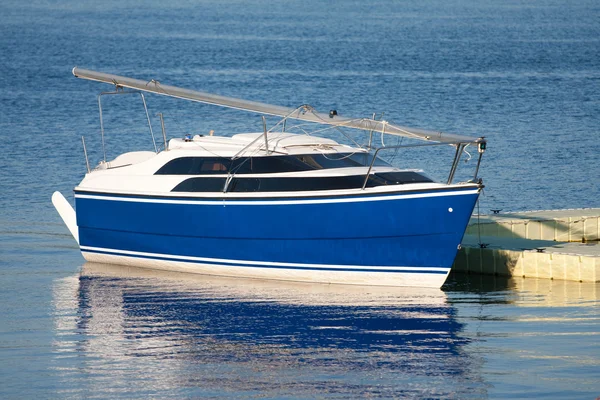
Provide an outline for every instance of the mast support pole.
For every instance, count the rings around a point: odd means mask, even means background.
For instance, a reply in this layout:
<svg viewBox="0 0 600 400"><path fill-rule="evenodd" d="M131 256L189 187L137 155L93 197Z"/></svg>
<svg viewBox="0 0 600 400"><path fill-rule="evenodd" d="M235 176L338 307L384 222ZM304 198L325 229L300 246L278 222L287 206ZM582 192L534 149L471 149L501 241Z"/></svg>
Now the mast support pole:
<svg viewBox="0 0 600 400"><path fill-rule="evenodd" d="M134 94L138 94L141 96L145 112L146 118L149 128L155 153L158 153L158 150L154 136L152 127L146 102L144 94L140 91L136 90L123 90L123 87L116 85L116 90L112 92L103 92L98 95L99 114L100 120L101 134L101 138L103 154L103 159L105 163L106 161L105 137L104 132L103 113L102 108L101 97L105 95L113 95Z"/></svg>
<svg viewBox="0 0 600 400"><path fill-rule="evenodd" d="M462 151L465 145L461 143L456 145L456 151L452 165L447 182L447 184L451 184L454 178L455 173L459 163L462 153Z"/></svg>
<svg viewBox="0 0 600 400"><path fill-rule="evenodd" d="M266 119L264 116L261 116L263 125L264 138L265 144L265 150L268 156L269 153L268 142L267 134Z"/></svg>
<svg viewBox="0 0 600 400"><path fill-rule="evenodd" d="M161 124L161 128L163 137L164 147L164 151L168 151L167 142L165 127L164 122L163 113L157 113L158 117L159 116Z"/></svg>

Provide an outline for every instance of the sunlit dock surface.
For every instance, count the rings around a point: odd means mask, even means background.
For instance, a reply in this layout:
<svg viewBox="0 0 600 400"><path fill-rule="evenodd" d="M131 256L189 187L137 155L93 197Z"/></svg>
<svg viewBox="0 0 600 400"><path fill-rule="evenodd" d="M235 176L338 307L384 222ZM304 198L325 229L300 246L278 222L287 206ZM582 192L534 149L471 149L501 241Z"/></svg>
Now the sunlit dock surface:
<svg viewBox="0 0 600 400"><path fill-rule="evenodd" d="M501 213L499 209L497 214L481 215L478 219L477 215L473 215L466 233L472 235L515 238L564 242L598 241L600 237L600 208L586 208L582 209L548 210L510 213Z"/></svg>
<svg viewBox="0 0 600 400"><path fill-rule="evenodd" d="M557 210L511 213L473 217L452 270L471 273L567 280L583 282L600 282L600 243L598 242L600 234L600 209L589 208L576 210Z"/></svg>

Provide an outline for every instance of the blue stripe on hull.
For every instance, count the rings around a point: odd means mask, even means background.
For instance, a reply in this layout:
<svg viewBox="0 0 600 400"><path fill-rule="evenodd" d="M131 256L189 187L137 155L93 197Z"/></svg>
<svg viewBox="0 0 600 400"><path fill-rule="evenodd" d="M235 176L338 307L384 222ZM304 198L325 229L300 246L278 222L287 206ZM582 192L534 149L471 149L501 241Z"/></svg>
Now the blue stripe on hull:
<svg viewBox="0 0 600 400"><path fill-rule="evenodd" d="M226 202L214 204L194 204L141 202L85 198L76 198L80 246L168 255L238 260L307 264L314 264L450 268L476 201L477 193L434 197L404 198L394 200L312 204L291 204L267 205L261 198L261 204L231 205Z"/></svg>

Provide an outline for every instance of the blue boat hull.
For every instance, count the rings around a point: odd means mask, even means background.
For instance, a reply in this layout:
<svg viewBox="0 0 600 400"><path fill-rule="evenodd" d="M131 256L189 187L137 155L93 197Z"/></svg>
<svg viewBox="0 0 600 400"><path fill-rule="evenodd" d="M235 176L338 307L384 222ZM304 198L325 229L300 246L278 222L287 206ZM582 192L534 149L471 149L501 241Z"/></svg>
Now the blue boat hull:
<svg viewBox="0 0 600 400"><path fill-rule="evenodd" d="M428 191L329 197L220 199L131 196L76 191L77 221L80 245L85 258L90 261L136 265L146 267L235 276L359 284L441 287L450 270L478 196L477 188L467 187Z"/></svg>

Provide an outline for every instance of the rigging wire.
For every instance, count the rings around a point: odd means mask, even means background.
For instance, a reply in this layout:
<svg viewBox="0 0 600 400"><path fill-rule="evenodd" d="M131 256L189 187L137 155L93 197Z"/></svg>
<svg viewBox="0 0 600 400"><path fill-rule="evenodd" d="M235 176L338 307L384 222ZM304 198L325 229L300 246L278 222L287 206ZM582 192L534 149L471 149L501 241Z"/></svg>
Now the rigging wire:
<svg viewBox="0 0 600 400"><path fill-rule="evenodd" d="M364 148L359 143L347 134L342 129L345 125L352 124L364 125L367 131L370 127L372 132L373 123L378 123L382 125L381 136L382 147L386 147L384 140L385 131L388 121L374 121L374 119L362 118L349 119L337 124L333 124L319 115L314 108L308 104L304 104L291 111L277 122L274 126L267 130L267 133L272 133L280 125L284 124L293 115L301 112L304 114L309 112L328 127L311 131L306 130L302 127L311 123L299 124L288 129L298 129L308 136L325 131L334 129L359 148ZM258 141L262 138L260 135L232 157L231 160L239 158ZM404 129L396 127L395 128L404 133L399 140L398 145L403 142L404 137L409 137L423 139L420 136ZM168 92L162 88L159 81L155 80L150 80L148 84L153 83L157 91L168 95ZM281 131L275 137L267 135L266 141L265 145L280 138L285 132ZM263 150L263 146L256 146L253 150L247 157L251 157ZM222 158L230 158L221 156L211 151L197 142L196 145L209 153ZM230 171L232 176L236 173L247 160L246 160ZM397 147L389 162L394 160L398 154L399 150ZM343 157L342 159L357 154L354 152ZM470 153L466 152L469 156L468 161L471 157ZM326 157L325 152L320 152ZM384 114L383 112L380 117L383 118ZM315 148L319 150L320 145ZM175 121L176 125L180 125Z"/></svg>
<svg viewBox="0 0 600 400"><path fill-rule="evenodd" d="M466 148L472 143L467 144L467 145L463 147L463 152L464 152L468 155L468 159L464 160L465 163L469 162L472 158L472 156L467 150L466 152Z"/></svg>
<svg viewBox="0 0 600 400"><path fill-rule="evenodd" d="M344 126L342 125L347 124L357 121L361 121L361 122L365 120L365 118L361 118L353 119L347 121L343 124L337 125L332 125L324 121L326 121L326 120L320 117L312 107L311 106L311 110L310 110L315 117L320 120L326 125L330 125L339 132L345 137L353 143L360 148L362 148L362 146L355 141L355 140L348 136L345 132L340 129L340 126Z"/></svg>

